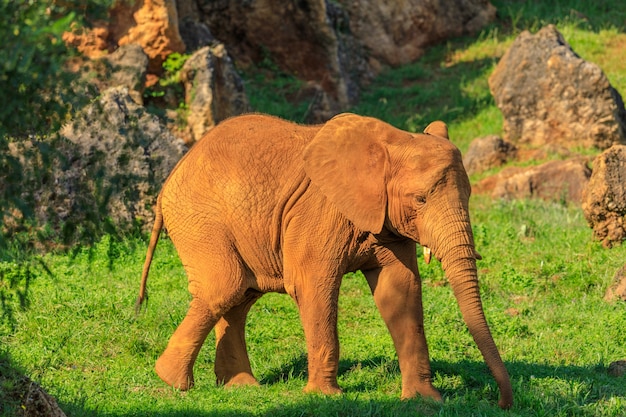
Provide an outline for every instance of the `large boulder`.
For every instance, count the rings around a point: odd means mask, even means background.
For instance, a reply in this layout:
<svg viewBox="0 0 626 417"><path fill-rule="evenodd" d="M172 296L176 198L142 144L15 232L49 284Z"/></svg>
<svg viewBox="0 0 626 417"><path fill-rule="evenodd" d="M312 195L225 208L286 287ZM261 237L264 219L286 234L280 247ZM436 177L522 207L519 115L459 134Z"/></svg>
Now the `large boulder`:
<svg viewBox="0 0 626 417"><path fill-rule="evenodd" d="M304 0L296 2L279 2L268 0L199 2L192 0L179 0L177 3L180 19L196 19L206 24L214 36L224 43L238 65L271 61L281 69L307 82L307 87L315 81L327 97L320 97L317 104L338 111L357 99L359 87L384 66L396 66L413 61L422 55L427 46L447 38L476 31L495 17L495 8L486 0L414 0L399 2L390 0L378 1L364 0L331 2L324 0Z"/></svg>
<svg viewBox="0 0 626 417"><path fill-rule="evenodd" d="M496 175L485 179L475 185L473 189L477 193L490 193L493 198L512 199L538 198L551 201L581 203L583 191L589 180L591 171L587 165L587 160L583 158L574 158L576 159L550 161L540 165L528 168L518 167L512 167L506 168Z"/></svg>
<svg viewBox="0 0 626 417"><path fill-rule="evenodd" d="M626 188L624 182L626 175L626 145L614 145L596 157L593 163L593 173L589 183L585 190L582 205L585 217L589 225L593 230L595 238L601 241L605 247L610 247L626 239L626 225L624 219L626 215Z"/></svg>
<svg viewBox="0 0 626 417"><path fill-rule="evenodd" d="M504 117L504 139L519 144L538 146L554 142L569 147L583 146L605 149L616 143L626 142L626 112L621 96L610 84L606 76L599 67L580 58L553 25L548 25L534 35L526 31L522 32L499 62L489 80L489 85L496 102Z"/></svg>
<svg viewBox="0 0 626 417"><path fill-rule="evenodd" d="M398 1L388 0L339 0L351 16L349 21L351 32L370 52L370 57L386 65L397 66L412 62L422 56L428 46L448 38L476 32L495 18L496 10L487 0L419 0Z"/></svg>
<svg viewBox="0 0 626 417"><path fill-rule="evenodd" d="M57 215L63 217L64 222L80 227L84 224L102 221L100 227L105 228L107 222L111 222L113 227L124 230L138 227L148 231L154 219L153 205L163 183L186 149L181 140L175 138L159 121L157 117L150 114L131 99L126 88L113 88L108 90L95 102L83 110L78 117L62 129L61 134L71 145L72 156L55 181L55 190L40 202L43 207L53 205L65 209L61 212L57 211ZM98 231L98 224L93 224L94 229Z"/></svg>
<svg viewBox="0 0 626 417"><path fill-rule="evenodd" d="M18 176L12 178L15 184L0 183L0 195L7 195L7 186L11 186L14 196L6 207L0 222L0 234L9 238L19 232L25 232L34 238L31 243L42 249L47 249L58 242L67 244L94 241L104 234L138 230L149 231L154 220L153 206L163 183L186 149L182 141L175 138L156 116L152 115L134 101L125 87L107 89L98 99L85 108L56 135L11 142L7 150L14 164L19 167Z"/></svg>
<svg viewBox="0 0 626 417"><path fill-rule="evenodd" d="M317 81L332 100L344 106L348 104L347 84L338 60L338 40L333 28L329 23L325 0L306 0L295 2L279 2L268 0L253 0L255 1L205 2L198 3L200 20L207 24L212 34L223 43L239 65L244 66L251 63L260 63L269 58L283 70L293 74L306 81ZM187 8L185 1L178 6Z"/></svg>
<svg viewBox="0 0 626 417"><path fill-rule="evenodd" d="M489 136L478 138L472 141L467 152L463 155L463 163L466 170L469 175L482 172L492 168L498 167L515 158L517 153L517 148L512 143L505 141L497 135L489 135Z"/></svg>
<svg viewBox="0 0 626 417"><path fill-rule="evenodd" d="M229 117L249 111L249 103L244 89L244 85L223 45L218 43L214 46L207 46L195 52L185 63L181 71L181 79L185 88L185 100L188 111L187 122L192 142L197 141L209 130L221 121Z"/></svg>

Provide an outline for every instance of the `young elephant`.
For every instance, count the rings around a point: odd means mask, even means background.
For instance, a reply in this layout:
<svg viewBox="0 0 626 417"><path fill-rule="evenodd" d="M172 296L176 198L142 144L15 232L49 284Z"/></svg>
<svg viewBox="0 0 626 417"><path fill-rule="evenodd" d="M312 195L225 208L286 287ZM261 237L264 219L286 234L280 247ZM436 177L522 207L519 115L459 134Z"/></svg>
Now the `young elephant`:
<svg viewBox="0 0 626 417"><path fill-rule="evenodd" d="M442 399L432 384L428 350L424 333L421 283L416 260L416 241L424 247L427 262L432 252L442 263L466 323L500 389L499 406L509 408L513 402L510 379L486 323L478 287L475 250L468 208L470 186L459 151L448 139L447 127L441 121L430 124L422 135L405 132L373 118L344 113L319 126L302 126L265 115L249 115L232 118L214 128L186 154L170 175L158 198L155 222L144 267L138 306L143 301L149 268L162 225L166 227L187 272L192 299L188 312L156 364L157 374L168 384L185 391L193 385L193 364L208 333L215 327L217 344L215 366L218 381L227 384L257 384L247 355L244 330L247 313L256 300L266 292L286 292L297 302L306 339L309 375L306 391L341 393L337 380L339 349L337 330L338 295L342 277L347 272L361 270L366 277L377 306L391 334L397 352L402 378L402 398L421 396Z"/></svg>

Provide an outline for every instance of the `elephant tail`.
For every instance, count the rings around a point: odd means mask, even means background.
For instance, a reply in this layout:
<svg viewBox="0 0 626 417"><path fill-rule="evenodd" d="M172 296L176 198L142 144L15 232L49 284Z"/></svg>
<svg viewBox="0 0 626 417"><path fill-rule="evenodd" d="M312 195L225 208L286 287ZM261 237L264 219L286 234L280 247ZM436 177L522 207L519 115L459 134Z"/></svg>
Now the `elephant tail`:
<svg viewBox="0 0 626 417"><path fill-rule="evenodd" d="M155 249L157 245L162 227L163 227L163 217L161 207L161 194L158 194L155 210L155 219L143 268L139 293L135 306L135 311L137 315L140 313L142 304L148 298L146 289L148 276Z"/></svg>

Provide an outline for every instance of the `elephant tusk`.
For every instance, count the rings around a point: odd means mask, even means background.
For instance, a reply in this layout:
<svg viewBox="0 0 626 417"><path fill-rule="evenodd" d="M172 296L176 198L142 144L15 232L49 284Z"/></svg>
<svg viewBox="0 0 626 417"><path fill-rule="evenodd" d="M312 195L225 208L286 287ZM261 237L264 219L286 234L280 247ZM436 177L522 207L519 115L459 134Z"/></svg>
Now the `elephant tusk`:
<svg viewBox="0 0 626 417"><path fill-rule="evenodd" d="M424 260L426 264L429 264L431 260L432 253L429 247L423 246Z"/></svg>

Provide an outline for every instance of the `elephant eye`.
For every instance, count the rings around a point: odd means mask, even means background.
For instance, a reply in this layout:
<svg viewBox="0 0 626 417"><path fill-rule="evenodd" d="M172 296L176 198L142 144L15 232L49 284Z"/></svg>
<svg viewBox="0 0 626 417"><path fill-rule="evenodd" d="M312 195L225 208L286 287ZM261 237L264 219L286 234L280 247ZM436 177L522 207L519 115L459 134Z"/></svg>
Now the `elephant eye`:
<svg viewBox="0 0 626 417"><path fill-rule="evenodd" d="M421 194L415 197L415 201L419 204L425 204L426 202L426 196Z"/></svg>

